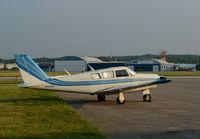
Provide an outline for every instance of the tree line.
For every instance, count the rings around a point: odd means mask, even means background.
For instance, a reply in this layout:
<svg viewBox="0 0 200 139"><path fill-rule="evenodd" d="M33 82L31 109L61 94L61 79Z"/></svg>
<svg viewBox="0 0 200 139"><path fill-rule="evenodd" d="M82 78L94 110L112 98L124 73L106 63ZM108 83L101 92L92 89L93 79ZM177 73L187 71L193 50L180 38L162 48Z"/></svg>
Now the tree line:
<svg viewBox="0 0 200 139"><path fill-rule="evenodd" d="M107 56L102 56L96 57L104 61L128 61L140 59L151 59L153 58L160 59L160 55L150 54L146 54L144 55L127 56L111 56L113 57ZM173 63L180 63L195 64L199 64L200 62L200 56L198 55L180 55L170 54L166 57L168 62ZM39 63L54 62L56 60L62 60L63 58L64 57L55 58L51 58L43 57L41 58L34 58L35 61ZM15 60L13 59L0 59L0 63L6 63L4 64L11 63L15 63Z"/></svg>
<svg viewBox="0 0 200 139"><path fill-rule="evenodd" d="M198 55L177 55L169 54L168 56L167 54L166 60L167 58L167 62L172 63L178 63L195 64L199 64L200 62L200 56ZM112 58L108 56L104 56L98 57L100 59L104 61L128 61L142 59L160 59L160 55L148 54L144 54L146 55L130 56L112 56Z"/></svg>

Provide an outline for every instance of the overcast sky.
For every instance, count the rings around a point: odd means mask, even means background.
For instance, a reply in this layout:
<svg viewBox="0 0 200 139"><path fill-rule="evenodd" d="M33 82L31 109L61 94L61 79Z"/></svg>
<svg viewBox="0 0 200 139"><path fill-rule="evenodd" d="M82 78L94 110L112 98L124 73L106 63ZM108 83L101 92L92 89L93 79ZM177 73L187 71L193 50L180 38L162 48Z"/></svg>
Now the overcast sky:
<svg viewBox="0 0 200 139"><path fill-rule="evenodd" d="M13 57L13 54L25 53L35 57L55 57L68 55L87 56L94 56L109 55L109 51L114 55L138 55L148 53L152 53L157 54L160 50L165 49L172 54L200 54L200 0L0 0L0 58L9 58Z"/></svg>

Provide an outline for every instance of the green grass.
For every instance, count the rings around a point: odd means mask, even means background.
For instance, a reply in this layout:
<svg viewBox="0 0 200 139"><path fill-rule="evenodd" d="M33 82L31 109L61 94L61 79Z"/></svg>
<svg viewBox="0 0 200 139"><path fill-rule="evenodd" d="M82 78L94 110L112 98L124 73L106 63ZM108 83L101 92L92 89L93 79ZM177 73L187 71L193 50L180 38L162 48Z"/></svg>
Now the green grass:
<svg viewBox="0 0 200 139"><path fill-rule="evenodd" d="M20 76L20 75L19 71L5 70L0 70L0 77L13 77Z"/></svg>
<svg viewBox="0 0 200 139"><path fill-rule="evenodd" d="M0 70L0 77L17 77L15 76L20 77L21 76L19 72L20 71L6 70ZM50 76L54 76L65 75L67 74L64 72L48 72L46 73ZM72 74L76 74L78 72L69 72Z"/></svg>
<svg viewBox="0 0 200 139"><path fill-rule="evenodd" d="M62 100L58 98L55 94L49 91L39 90L35 90L22 88L18 88L14 82L8 82L1 81L0 84L0 138L3 139L54 139L54 138L58 139L62 139L66 138L71 139L75 138L76 139L101 138L105 138L101 133L98 128L90 123L84 119L74 110Z"/></svg>
<svg viewBox="0 0 200 139"><path fill-rule="evenodd" d="M15 76L20 77L21 76L19 72L19 71L5 70L0 70L0 77L17 77ZM64 72L48 72L46 73L50 76L54 76L65 75L67 74ZM76 73L71 73L74 74Z"/></svg>
<svg viewBox="0 0 200 139"><path fill-rule="evenodd" d="M46 73L50 76L56 76L63 75L67 75L67 73L63 72L48 72ZM70 74L77 74L79 72L70 72Z"/></svg>

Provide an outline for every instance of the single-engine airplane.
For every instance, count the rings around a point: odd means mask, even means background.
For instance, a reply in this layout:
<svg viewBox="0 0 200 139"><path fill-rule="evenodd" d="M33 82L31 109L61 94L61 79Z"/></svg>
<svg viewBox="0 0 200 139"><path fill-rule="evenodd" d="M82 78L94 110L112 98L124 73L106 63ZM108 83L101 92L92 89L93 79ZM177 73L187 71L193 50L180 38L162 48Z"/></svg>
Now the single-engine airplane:
<svg viewBox="0 0 200 139"><path fill-rule="evenodd" d="M19 87L25 87L37 89L44 89L48 90L61 91L97 95L97 99L100 101L106 101L106 95L118 94L116 101L119 104L124 104L125 100L124 93L131 92L143 92L143 101L151 101L150 89L156 88L158 84L162 84L170 82L167 78L159 76L155 74L142 74L136 73L127 67L115 67L98 70L95 70L78 74L57 76L53 76L51 77L46 74L28 55L20 54L22 55L15 55L16 63L20 71L24 83L19 85Z"/></svg>

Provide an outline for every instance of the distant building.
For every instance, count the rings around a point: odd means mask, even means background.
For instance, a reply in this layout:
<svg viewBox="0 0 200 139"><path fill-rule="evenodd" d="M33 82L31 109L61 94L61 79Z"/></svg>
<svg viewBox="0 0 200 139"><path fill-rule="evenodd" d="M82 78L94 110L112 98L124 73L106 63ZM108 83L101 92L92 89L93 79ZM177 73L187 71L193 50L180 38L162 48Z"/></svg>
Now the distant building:
<svg viewBox="0 0 200 139"><path fill-rule="evenodd" d="M167 61L159 59L137 59L139 60L135 60L127 62L126 65L135 71L173 71L174 69L174 64L172 63L168 63Z"/></svg>
<svg viewBox="0 0 200 139"><path fill-rule="evenodd" d="M13 69L17 69L17 67L16 63L10 63L5 65L6 67L6 69L13 70Z"/></svg>
<svg viewBox="0 0 200 139"><path fill-rule="evenodd" d="M68 56L64 57L60 60L56 60L54 63L54 67L55 71L62 71L66 70L70 72L81 72L101 69L112 67L124 66L128 66L130 68L135 71L166 71L185 70L190 70L195 71L196 69L196 64L178 64L170 63L163 59L142 59L134 60L126 62L104 62L97 58L93 57L83 57L71 56Z"/></svg>
<svg viewBox="0 0 200 139"><path fill-rule="evenodd" d="M200 71L200 64L197 64L196 67L197 71Z"/></svg>
<svg viewBox="0 0 200 139"><path fill-rule="evenodd" d="M175 64L175 70L178 71L197 71L198 67L197 68L197 64Z"/></svg>
<svg viewBox="0 0 200 139"><path fill-rule="evenodd" d="M14 70L19 68L17 66L16 63L10 63L8 64L0 63L0 69L3 70Z"/></svg>
<svg viewBox="0 0 200 139"><path fill-rule="evenodd" d="M84 57L70 56L66 56L65 58L64 56L62 60L57 60L54 62L55 70L56 71L62 71L66 70L70 72L82 72L87 70L87 64L92 63L99 63L104 62L99 59L94 57Z"/></svg>
<svg viewBox="0 0 200 139"><path fill-rule="evenodd" d="M0 69L4 69L4 64L2 63L0 63Z"/></svg>
<svg viewBox="0 0 200 139"><path fill-rule="evenodd" d="M160 71L174 71L174 63L170 63L164 60L158 59L153 59L154 62L160 65Z"/></svg>

